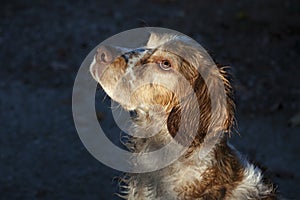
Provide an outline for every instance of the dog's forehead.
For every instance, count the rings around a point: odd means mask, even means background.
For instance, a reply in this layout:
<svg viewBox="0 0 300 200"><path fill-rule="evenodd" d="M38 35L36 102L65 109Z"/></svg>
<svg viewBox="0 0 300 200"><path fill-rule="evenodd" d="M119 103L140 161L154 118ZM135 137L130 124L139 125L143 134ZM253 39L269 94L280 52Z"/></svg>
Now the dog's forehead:
<svg viewBox="0 0 300 200"><path fill-rule="evenodd" d="M179 37L178 35L170 34L163 34L151 33L151 34L147 42L146 46L149 48L156 48L165 44L169 42L171 42L179 39Z"/></svg>
<svg viewBox="0 0 300 200"><path fill-rule="evenodd" d="M126 70L127 72L132 70L133 69L141 63L141 61L148 59L150 57L162 59L162 57L165 57L166 59L170 58L175 61L177 60L176 56L174 57L173 55L179 55L175 53L177 52L173 52L175 46L182 42L184 43L188 40L187 37L183 37L178 35L170 34L156 34L152 33L148 39L148 40L145 46L138 47L134 49L123 49L124 52L121 56L125 59L126 63Z"/></svg>
<svg viewBox="0 0 300 200"><path fill-rule="evenodd" d="M124 48L121 50L125 53L121 56L126 60L127 64L132 65L136 64L139 61L144 58L146 54L153 55L151 54L167 55L169 54L168 50L170 50L175 44L175 47L178 42L182 42L187 40L187 38L182 36L171 34L161 34L151 33L145 46L139 47L132 49Z"/></svg>

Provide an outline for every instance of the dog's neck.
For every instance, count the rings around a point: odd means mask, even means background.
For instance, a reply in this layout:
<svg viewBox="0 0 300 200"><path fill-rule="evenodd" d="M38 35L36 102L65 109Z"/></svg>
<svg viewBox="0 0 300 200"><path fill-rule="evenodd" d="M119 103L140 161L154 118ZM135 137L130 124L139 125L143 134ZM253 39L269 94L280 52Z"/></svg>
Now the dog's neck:
<svg viewBox="0 0 300 200"><path fill-rule="evenodd" d="M135 189L128 191L130 199L148 199L144 196L149 196L149 199L155 199L159 196L166 199L176 199L180 196L184 199L193 199L193 194L205 193L207 189L213 193L208 195L208 198L218 196L221 200L226 194L226 190L232 190L242 178L242 168L233 151L228 147L226 139L224 137L204 158L200 158L201 146L193 147L189 148L185 154L181 156L174 162L170 165L162 169L152 172L140 174L131 174L127 184L130 189ZM137 152L149 152L160 148L167 144L172 138L168 131L166 123L164 123L159 133L149 138L137 138L133 139L130 148L132 148ZM132 130L143 132L145 135L150 133L146 131L151 129L150 123L149 124L137 125ZM190 194L186 187L190 187L191 192L197 192ZM218 181L218 185L214 185L216 178ZM153 164L153 162L149 162L149 164ZM134 191L141 191L136 193Z"/></svg>
<svg viewBox="0 0 300 200"><path fill-rule="evenodd" d="M129 139L131 140L125 144L132 151L138 153L143 153L152 152L158 150L162 148L171 142L174 138L169 132L167 124L167 115L159 109L155 110L150 110L148 106L147 111L144 107L143 109L140 108L130 112L130 114L134 121L133 125L131 129L133 135L137 135L141 137L133 137ZM174 171L181 170L180 168L188 168L192 166L197 169L197 174L202 174L209 167L215 164L216 160L217 162L216 154L224 158L228 156L233 158L233 154L225 154L224 147L228 148L226 137L222 137L218 138L218 145L214 146L207 151L203 157L203 148L206 148L205 144L201 143L199 138L193 138L197 141L191 141L190 147L187 147L185 151L182 155L178 156L178 160L169 166L161 170L154 172L157 178L161 177L163 179L166 173L170 174ZM155 164L154 161L145 161L145 163L149 163L151 165ZM178 145L182 145L179 142ZM141 174L140 177L144 177ZM192 177L189 178L193 179Z"/></svg>
<svg viewBox="0 0 300 200"><path fill-rule="evenodd" d="M256 199L262 196L267 195L273 196L272 192L273 188L264 184L261 175L261 171L243 159L237 151L227 143L227 138L223 135L209 152L203 157L199 156L201 152L202 143L190 147L186 152L170 165L157 171L138 174L128 174L128 177L123 180L125 184L123 192L126 199L196 199L200 197L203 199L240 199L248 195ZM166 119L161 112L142 112L141 110L133 114L135 118L136 122L132 128L132 131L141 135L150 135L154 130L159 131L155 134L148 138L134 138L126 145L133 151L142 153L154 151L164 146L173 139L168 130ZM151 161L145 161L145 164L156 165Z"/></svg>

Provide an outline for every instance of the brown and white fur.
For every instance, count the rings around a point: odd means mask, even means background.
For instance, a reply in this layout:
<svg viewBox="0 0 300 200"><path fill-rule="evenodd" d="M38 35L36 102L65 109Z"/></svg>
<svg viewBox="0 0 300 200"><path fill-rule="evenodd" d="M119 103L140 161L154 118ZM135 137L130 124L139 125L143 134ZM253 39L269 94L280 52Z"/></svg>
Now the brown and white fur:
<svg viewBox="0 0 300 200"><path fill-rule="evenodd" d="M224 69L215 67L212 61L207 57L205 52L195 46L187 37L169 34L159 34L151 33L147 44L139 49L131 51L117 57L115 53L121 48L104 46L100 46L90 67L91 74L109 96L132 114L135 122L132 131L145 136L145 138L131 138L127 145L129 149L135 152L149 152L160 148L172 140L180 129L181 135L177 142L184 145L186 140L190 137L189 124L198 125L197 133L185 154L167 167L152 172L128 174L123 178L121 196L127 199L159 199L163 200L184 199L277 199L273 185L265 182L261 170L246 160L226 141L234 121L234 104L231 96L231 87ZM220 131L224 132L206 156L200 159L199 154L208 132L209 126L213 121L215 125L211 131ZM225 91L226 101L216 103L218 115L213 116L211 112L211 103L209 92L218 87L223 87ZM186 92L187 82L189 83L196 95L196 102L190 98L190 93ZM181 111L187 111L187 117L181 118ZM173 52L178 52L191 59L185 59ZM201 116L195 117L197 108L201 111ZM153 165L155 161L145 161L145 164ZM187 127L178 127L179 123L187 124ZM154 131L158 131L156 135L148 137ZM139 84L146 80L149 84L144 85ZM164 49L172 49L175 51L168 51ZM204 73L204 77L198 70ZM168 88L163 86L168 84ZM180 98L175 94L180 94ZM156 84L158 80L160 84Z"/></svg>

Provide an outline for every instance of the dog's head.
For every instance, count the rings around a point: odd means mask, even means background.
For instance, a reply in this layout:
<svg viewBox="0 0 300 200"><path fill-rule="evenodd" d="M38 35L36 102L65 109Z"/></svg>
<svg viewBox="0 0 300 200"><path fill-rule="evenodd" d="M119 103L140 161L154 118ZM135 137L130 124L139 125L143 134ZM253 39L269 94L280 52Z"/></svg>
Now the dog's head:
<svg viewBox="0 0 300 200"><path fill-rule="evenodd" d="M222 69L217 68L206 52L187 37L167 34L151 34L146 45L142 47L134 49L127 49L118 47L104 46L99 47L90 68L91 73L93 77L110 97L137 118L150 115L153 113L164 113L159 120L165 123L169 133L174 137L178 131L180 125L185 124L181 128L182 136L182 140L189 137L189 129L197 127L196 141L200 144L208 131L229 131L233 122L233 114L234 106L231 96L231 89L225 73ZM181 112L187 112L187 117L181 117ZM214 128L209 130L212 123Z"/></svg>

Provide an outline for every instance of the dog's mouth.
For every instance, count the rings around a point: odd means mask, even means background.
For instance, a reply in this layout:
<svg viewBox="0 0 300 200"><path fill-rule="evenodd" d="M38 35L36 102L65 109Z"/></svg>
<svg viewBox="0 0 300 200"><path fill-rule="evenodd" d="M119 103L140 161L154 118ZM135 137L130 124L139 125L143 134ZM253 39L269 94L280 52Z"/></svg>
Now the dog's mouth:
<svg viewBox="0 0 300 200"><path fill-rule="evenodd" d="M146 108L141 107L137 107L137 108L128 111L131 119L135 122L144 121L149 120L149 110Z"/></svg>
<svg viewBox="0 0 300 200"><path fill-rule="evenodd" d="M137 120L139 116L137 111L135 110L130 110L129 113L131 119L135 121L136 120Z"/></svg>

